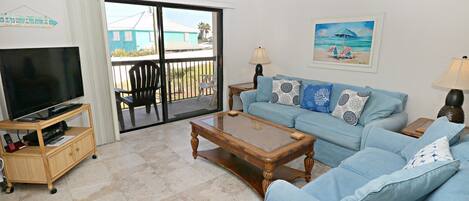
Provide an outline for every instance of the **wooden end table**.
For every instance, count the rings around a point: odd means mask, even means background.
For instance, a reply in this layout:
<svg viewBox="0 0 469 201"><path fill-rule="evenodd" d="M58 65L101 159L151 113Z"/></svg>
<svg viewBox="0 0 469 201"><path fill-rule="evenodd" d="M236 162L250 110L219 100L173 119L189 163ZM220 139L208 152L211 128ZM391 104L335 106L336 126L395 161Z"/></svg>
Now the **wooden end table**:
<svg viewBox="0 0 469 201"><path fill-rule="evenodd" d="M243 83L230 85L228 86L229 90L229 110L232 110L233 104L233 97L234 95L239 96L241 92L251 90L255 89L254 88L254 84L251 82L247 83Z"/></svg>
<svg viewBox="0 0 469 201"><path fill-rule="evenodd" d="M401 131L404 135L408 135L408 136L416 138L420 138L424 133L426 129L427 128L432 124L434 120L433 119L425 118L420 118L415 121L411 123ZM469 128L467 127L464 128L464 133L469 133Z"/></svg>
<svg viewBox="0 0 469 201"><path fill-rule="evenodd" d="M280 179L291 181L300 178L304 178L308 183L311 178L311 172L314 164L313 155L313 145L316 137L305 134L303 138L299 140L292 139L290 135L298 131L278 125L251 115L241 112L236 116L231 116L226 112L221 112L191 121L192 129L191 137L192 153L195 160L199 156L219 165L239 177L262 197L263 197L267 188L273 180ZM198 151L199 140L199 136L203 137L219 146L219 148L203 151ZM305 172L285 166L285 164L301 156L305 156L304 162Z"/></svg>

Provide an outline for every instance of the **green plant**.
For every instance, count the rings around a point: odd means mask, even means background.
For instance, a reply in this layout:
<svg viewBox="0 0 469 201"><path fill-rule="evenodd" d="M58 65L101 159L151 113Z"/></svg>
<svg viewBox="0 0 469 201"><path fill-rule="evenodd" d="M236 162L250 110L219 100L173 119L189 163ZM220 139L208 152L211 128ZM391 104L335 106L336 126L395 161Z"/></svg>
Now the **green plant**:
<svg viewBox="0 0 469 201"><path fill-rule="evenodd" d="M133 57L144 56L156 54L156 52L152 49L139 49L141 50L127 52L126 50L122 49L116 49L111 53L112 57Z"/></svg>

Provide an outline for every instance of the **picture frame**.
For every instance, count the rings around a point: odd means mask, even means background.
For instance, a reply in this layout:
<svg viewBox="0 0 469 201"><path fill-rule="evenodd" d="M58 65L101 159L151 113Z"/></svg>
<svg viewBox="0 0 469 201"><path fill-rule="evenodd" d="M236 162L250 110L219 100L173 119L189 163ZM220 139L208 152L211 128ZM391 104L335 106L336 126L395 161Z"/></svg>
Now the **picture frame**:
<svg viewBox="0 0 469 201"><path fill-rule="evenodd" d="M312 29L312 59L311 66L314 67L353 71L376 73L378 68L379 56L383 22L384 15L375 15L373 16L368 16L344 18L334 18L313 20Z"/></svg>

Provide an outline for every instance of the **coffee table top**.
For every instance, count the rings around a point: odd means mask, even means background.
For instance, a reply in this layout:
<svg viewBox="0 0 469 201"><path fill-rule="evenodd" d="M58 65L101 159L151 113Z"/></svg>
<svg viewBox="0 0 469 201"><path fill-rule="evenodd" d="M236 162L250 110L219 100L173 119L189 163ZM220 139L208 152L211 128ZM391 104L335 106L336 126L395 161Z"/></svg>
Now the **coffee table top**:
<svg viewBox="0 0 469 201"><path fill-rule="evenodd" d="M311 144L314 140L314 137L306 134L304 138L300 140L296 140L290 137L290 134L298 131L284 127L251 115L244 113L240 113L236 116L231 116L226 113L228 112L220 112L196 120L191 123L206 124L203 126L208 126L219 132L212 132L216 135L226 135L223 137L233 138L239 140L255 147L267 153L273 152L281 148L300 143L307 143Z"/></svg>

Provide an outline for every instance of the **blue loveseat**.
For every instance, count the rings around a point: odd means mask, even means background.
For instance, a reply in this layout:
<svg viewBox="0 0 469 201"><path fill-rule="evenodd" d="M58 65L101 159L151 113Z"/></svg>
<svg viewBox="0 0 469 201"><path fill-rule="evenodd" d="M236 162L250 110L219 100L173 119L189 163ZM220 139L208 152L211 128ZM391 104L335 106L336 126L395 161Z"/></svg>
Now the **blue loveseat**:
<svg viewBox="0 0 469 201"><path fill-rule="evenodd" d="M248 113L303 132L318 137L314 147L315 155L315 159L335 168L342 161L363 148L361 144L363 134L373 127L381 127L393 131L400 131L407 123L407 115L404 111L407 100L407 95L402 93L370 88L371 87L362 87L338 83L333 83L331 98L331 110L333 110L338 100L341 93L344 89L351 89L357 91L371 91L371 95L366 104L358 125L354 126L346 123L342 120L334 117L329 113L321 113L303 109L298 107L269 103L272 91L272 79L278 79L299 80L303 83L300 89L300 101L302 101L302 92L305 85L312 84L324 84L325 82L281 75L273 77L258 77L258 90L247 91L240 94L243 105L243 110Z"/></svg>
<svg viewBox="0 0 469 201"><path fill-rule="evenodd" d="M370 129L363 137L362 142L363 149L345 160L337 167L332 169L326 173L300 189L290 183L280 180L273 182L267 190L265 200L271 201L339 201L346 197L354 194L357 189L370 181L382 175L389 174L397 170L401 170L406 163L406 161L400 152L407 144L417 140L401 134L375 127ZM451 147L451 151L455 159L460 161L459 171L442 185L431 193L420 198L419 200L434 201L465 201L469 200L469 189L467 186L469 183L469 136L466 134L459 142ZM410 188L416 188L420 184L416 184Z"/></svg>

